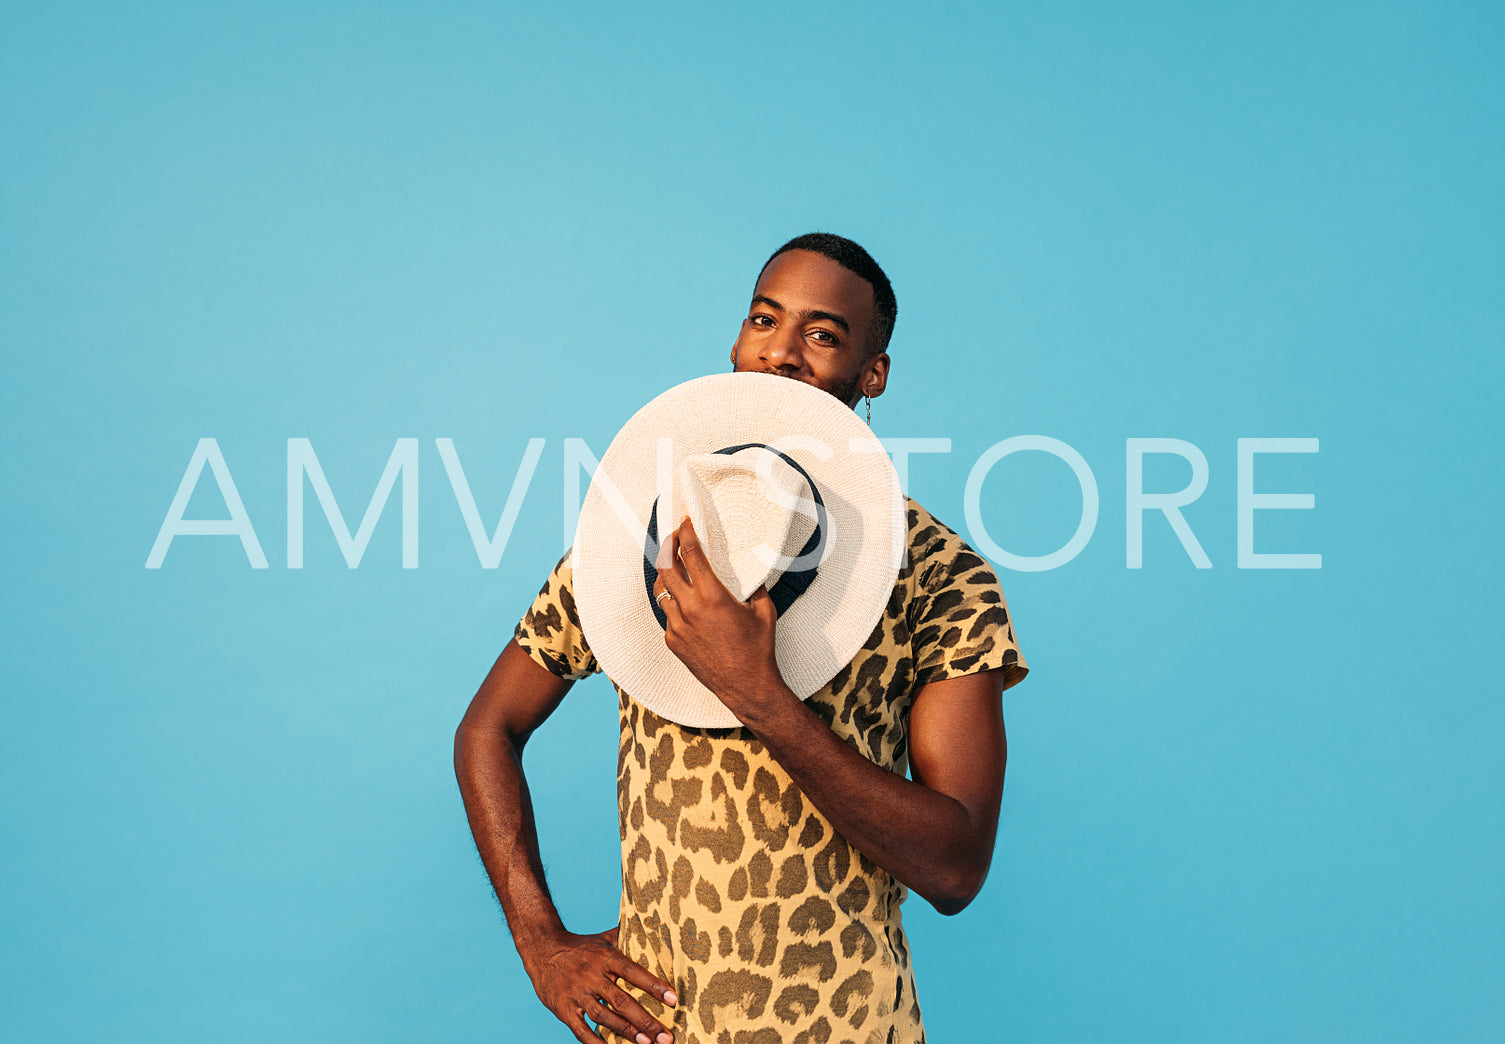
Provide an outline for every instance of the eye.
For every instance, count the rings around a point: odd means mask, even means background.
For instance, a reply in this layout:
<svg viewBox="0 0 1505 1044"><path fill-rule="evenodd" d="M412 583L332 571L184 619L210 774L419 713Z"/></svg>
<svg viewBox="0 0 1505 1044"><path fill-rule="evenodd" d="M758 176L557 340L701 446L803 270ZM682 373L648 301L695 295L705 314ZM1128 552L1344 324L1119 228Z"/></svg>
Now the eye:
<svg viewBox="0 0 1505 1044"><path fill-rule="evenodd" d="M762 327L769 327L773 326L773 321L772 317L765 314L754 314L748 317L748 322L752 325Z"/></svg>
<svg viewBox="0 0 1505 1044"><path fill-rule="evenodd" d="M838 339L832 332L822 328L818 328L811 331L810 336L815 340L822 344L833 345L837 343Z"/></svg>

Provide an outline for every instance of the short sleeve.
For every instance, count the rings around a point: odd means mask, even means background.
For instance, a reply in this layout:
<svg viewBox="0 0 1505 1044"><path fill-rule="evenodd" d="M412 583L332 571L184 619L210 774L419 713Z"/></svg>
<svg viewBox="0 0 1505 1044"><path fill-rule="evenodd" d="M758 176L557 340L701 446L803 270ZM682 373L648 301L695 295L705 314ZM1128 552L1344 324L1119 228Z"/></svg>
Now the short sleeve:
<svg viewBox="0 0 1505 1044"><path fill-rule="evenodd" d="M1005 690L1020 682L1030 670L1020 651L1009 609L993 568L953 532L937 523L938 535L915 559L917 586L912 627L916 680L919 685L994 669L1003 669Z"/></svg>
<svg viewBox="0 0 1505 1044"><path fill-rule="evenodd" d="M601 670L585 641L573 595L570 550L566 552L551 573L530 608L517 626L514 637L518 644L534 660L557 677L578 681Z"/></svg>

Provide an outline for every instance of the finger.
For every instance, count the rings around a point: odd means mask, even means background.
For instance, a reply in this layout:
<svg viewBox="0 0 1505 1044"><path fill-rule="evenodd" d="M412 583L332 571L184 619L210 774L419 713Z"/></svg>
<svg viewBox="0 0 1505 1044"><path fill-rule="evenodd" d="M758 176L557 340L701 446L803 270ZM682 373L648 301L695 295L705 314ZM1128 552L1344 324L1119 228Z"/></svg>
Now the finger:
<svg viewBox="0 0 1505 1044"><path fill-rule="evenodd" d="M697 535L690 520L687 515L674 533L677 557L683 564L687 576L691 584L699 583L709 574L713 576Z"/></svg>
<svg viewBox="0 0 1505 1044"><path fill-rule="evenodd" d="M679 529L688 521L687 516L678 527L667 532L661 545L661 552L656 567L663 573L688 582L689 579L685 571L681 557Z"/></svg>
<svg viewBox="0 0 1505 1044"><path fill-rule="evenodd" d="M712 568L690 520L687 516L675 531L676 553L683 566L692 587L702 604L707 604L706 599L730 596L725 586Z"/></svg>
<svg viewBox="0 0 1505 1044"><path fill-rule="evenodd" d="M653 1015L645 1010L632 996L613 984L609 991L611 1005L614 1015L627 1021L628 1027L627 1031L615 1030L630 1039L635 1039L638 1044L659 1044L666 1038L672 1039L672 1035Z"/></svg>
<svg viewBox="0 0 1505 1044"><path fill-rule="evenodd" d="M656 597L665 590L669 591L671 597L658 601L661 607L673 600L679 600L690 593L690 585L683 577L679 569L671 565L660 568L655 581Z"/></svg>
<svg viewBox="0 0 1505 1044"><path fill-rule="evenodd" d="M661 532L660 540L653 564L656 570L662 571L675 561L675 550L673 544L674 533L671 529Z"/></svg>
<svg viewBox="0 0 1505 1044"><path fill-rule="evenodd" d="M574 1019L562 1020L581 1044L605 1044L604 1040L591 1028L585 1012L577 1007Z"/></svg>
<svg viewBox="0 0 1505 1044"><path fill-rule="evenodd" d="M764 624L777 627L778 612L765 586L760 586L749 598L747 603L754 611L757 616Z"/></svg>
<svg viewBox="0 0 1505 1044"><path fill-rule="evenodd" d="M677 995L671 986L638 964L625 960L611 971L618 978L623 979L642 990L658 997L665 1003L672 1007L677 1006Z"/></svg>
<svg viewBox="0 0 1505 1044"><path fill-rule="evenodd" d="M665 615L668 622L666 628L678 625L682 619L679 599L676 595L676 589L671 587L671 583L676 584L678 593L683 595L689 593L689 589L672 568L660 573L654 585L654 601Z"/></svg>
<svg viewBox="0 0 1505 1044"><path fill-rule="evenodd" d="M658 570L660 576L672 573L681 579L685 579L685 567L679 560L679 527L674 527L673 530L664 530L664 536L659 542L658 554L653 557L653 569ZM677 568L671 570L670 565Z"/></svg>
<svg viewBox="0 0 1505 1044"><path fill-rule="evenodd" d="M598 1024L619 1037L637 1044L654 1044L653 1038L636 1027L631 1021L598 1000L592 1000L586 1014Z"/></svg>

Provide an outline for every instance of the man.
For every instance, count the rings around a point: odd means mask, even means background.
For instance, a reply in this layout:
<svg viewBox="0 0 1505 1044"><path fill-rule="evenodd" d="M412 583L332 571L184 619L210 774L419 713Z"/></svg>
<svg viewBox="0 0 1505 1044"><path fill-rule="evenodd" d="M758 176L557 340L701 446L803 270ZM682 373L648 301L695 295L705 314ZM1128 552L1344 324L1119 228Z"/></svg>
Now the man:
<svg viewBox="0 0 1505 1044"><path fill-rule="evenodd" d="M620 925L600 934L577 935L564 928L545 886L521 759L523 745L578 679L598 669L578 625L567 554L483 682L456 734L456 770L474 836L539 999L582 1041L620 1038L642 1044L821 1044L838 1041L924 1042L899 907L910 888L948 915L961 911L979 891L988 870L998 823L1006 753L1000 694L1027 673L995 575L956 535L910 501L909 553L884 616L858 657L805 703L784 684L773 656L775 616L765 592L738 603L711 571L688 519L677 527L653 590L666 615L665 645L743 724L738 730L690 729L662 719L619 690L623 734L619 770L624 890ZM888 279L862 247L840 237L815 233L790 240L764 266L731 355L734 370L780 374L826 391L850 407L884 393L896 304Z"/></svg>

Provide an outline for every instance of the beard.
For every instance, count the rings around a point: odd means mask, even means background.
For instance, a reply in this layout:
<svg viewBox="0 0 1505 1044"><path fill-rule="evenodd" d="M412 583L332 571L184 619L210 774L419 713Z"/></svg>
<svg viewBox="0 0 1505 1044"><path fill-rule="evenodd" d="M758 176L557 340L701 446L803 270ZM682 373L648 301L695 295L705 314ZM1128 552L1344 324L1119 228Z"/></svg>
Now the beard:
<svg viewBox="0 0 1505 1044"><path fill-rule="evenodd" d="M847 381L834 388L823 388L847 406L854 408L858 397L858 376L854 376Z"/></svg>
<svg viewBox="0 0 1505 1044"><path fill-rule="evenodd" d="M854 408L858 397L858 390L859 374L833 386L822 383L801 381L828 393L849 407ZM800 381L798 377L773 371L759 371L792 380Z"/></svg>

